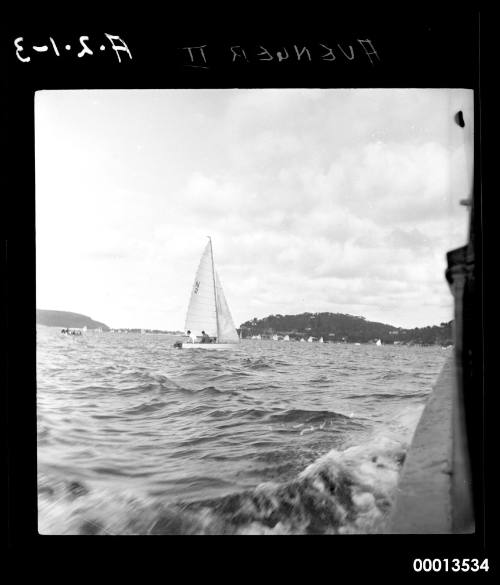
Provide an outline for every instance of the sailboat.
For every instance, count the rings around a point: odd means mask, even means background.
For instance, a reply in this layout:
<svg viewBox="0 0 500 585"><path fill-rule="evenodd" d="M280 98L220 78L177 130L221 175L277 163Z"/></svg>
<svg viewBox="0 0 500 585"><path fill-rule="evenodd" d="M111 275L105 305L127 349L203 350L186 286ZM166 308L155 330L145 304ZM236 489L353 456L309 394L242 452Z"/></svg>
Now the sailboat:
<svg viewBox="0 0 500 585"><path fill-rule="evenodd" d="M283 341L288 341L290 340L289 335L285 335L283 339Z"/></svg>
<svg viewBox="0 0 500 585"><path fill-rule="evenodd" d="M210 236L202 256L195 277L185 321L185 332L190 332L191 342L186 342L175 344L183 349L227 349L234 348L240 342L222 287L219 277L215 269L212 244ZM202 342L202 335L204 331L211 342Z"/></svg>
<svg viewBox="0 0 500 585"><path fill-rule="evenodd" d="M311 343L312 341L313 343L313 337L311 336L306 340Z"/></svg>
<svg viewBox="0 0 500 585"><path fill-rule="evenodd" d="M320 337L319 342L320 343L324 343L323 337Z"/></svg>

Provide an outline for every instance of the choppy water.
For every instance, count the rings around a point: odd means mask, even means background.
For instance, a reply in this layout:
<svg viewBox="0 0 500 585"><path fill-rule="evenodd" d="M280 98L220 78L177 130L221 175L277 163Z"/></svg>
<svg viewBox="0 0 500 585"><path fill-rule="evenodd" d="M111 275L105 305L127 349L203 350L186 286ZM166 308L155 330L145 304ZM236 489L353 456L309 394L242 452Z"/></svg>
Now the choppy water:
<svg viewBox="0 0 500 585"><path fill-rule="evenodd" d="M59 329L40 327L37 332L37 377L39 532L46 534L279 534L377 532L389 510L401 463L426 399L449 352L438 348L259 341L244 341L235 349L217 352L179 350L172 347L176 338L164 335L104 334L90 333L81 337L62 336Z"/></svg>

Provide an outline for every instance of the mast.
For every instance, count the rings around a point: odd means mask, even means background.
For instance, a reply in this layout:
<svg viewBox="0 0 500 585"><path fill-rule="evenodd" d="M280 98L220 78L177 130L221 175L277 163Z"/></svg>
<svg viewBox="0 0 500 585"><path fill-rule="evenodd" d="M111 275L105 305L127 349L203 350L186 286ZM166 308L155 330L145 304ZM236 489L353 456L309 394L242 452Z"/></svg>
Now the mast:
<svg viewBox="0 0 500 585"><path fill-rule="evenodd" d="M217 341L219 341L219 324L217 296L217 291L215 279L215 271L213 255L213 249L212 245L211 238L210 236L207 236L209 240L210 244L211 259L212 265L212 272L214 289L215 303L216 318L217 336Z"/></svg>

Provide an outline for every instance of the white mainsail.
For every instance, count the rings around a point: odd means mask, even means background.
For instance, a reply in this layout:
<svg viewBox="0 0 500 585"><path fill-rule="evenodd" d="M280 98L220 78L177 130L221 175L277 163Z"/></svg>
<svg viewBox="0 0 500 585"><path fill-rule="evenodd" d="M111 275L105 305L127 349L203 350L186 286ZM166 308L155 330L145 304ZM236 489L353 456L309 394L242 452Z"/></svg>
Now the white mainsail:
<svg viewBox="0 0 500 585"><path fill-rule="evenodd" d="M211 240L209 240L201 258L195 277L185 322L185 331L191 331L191 336L199 336L203 330L210 336L217 338L217 343L237 343L239 339L219 278L214 268Z"/></svg>
<svg viewBox="0 0 500 585"><path fill-rule="evenodd" d="M217 325L215 295L215 284L213 272L213 267L211 251L211 243L208 242L200 261L195 277L185 322L185 332L189 330L196 335L200 335L203 329L209 336L217 336Z"/></svg>

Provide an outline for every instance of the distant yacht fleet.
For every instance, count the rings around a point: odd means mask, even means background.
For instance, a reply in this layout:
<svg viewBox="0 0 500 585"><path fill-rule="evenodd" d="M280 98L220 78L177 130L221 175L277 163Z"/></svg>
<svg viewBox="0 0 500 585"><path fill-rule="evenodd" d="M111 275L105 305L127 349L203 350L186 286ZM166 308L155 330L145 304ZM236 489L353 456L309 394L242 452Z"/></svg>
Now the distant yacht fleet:
<svg viewBox="0 0 500 585"><path fill-rule="evenodd" d="M293 341L313 343L342 343L339 341L324 341L324 338L322 336L318 338L310 336L306 339L304 337L298 338L291 338L288 334L284 335L280 335L276 334L268 335L256 334L245 338L247 339L254 340L261 340L284 341ZM374 344L378 346L382 345L382 341L379 339L375 339L368 343ZM360 343L356 343L353 345L361 345Z"/></svg>
<svg viewBox="0 0 500 585"><path fill-rule="evenodd" d="M328 344L341 344L350 343L346 340L326 340L322 337L316 338L312 336L306 337L292 337L288 334L283 335L277 334L255 334L250 336L242 337L240 330L238 336L240 341L258 341L289 342L315 343ZM66 336L79 337L85 334L98 334L107 333L101 328L97 328L87 329L87 327L77 328L60 328L60 334ZM185 337L185 334L180 332L137 329L132 330L122 329L110 329L108 333L133 333L137 334L158 333L168 333L175 337ZM370 345L381 346L385 345L381 339L373 339L367 342L351 342L353 346ZM219 344L211 342L209 347L207 348L206 344L198 342L201 345L194 345L205 349L218 349ZM389 346L418 345L413 343L405 344L397 341ZM454 346L450 345L442 345L440 349L450 349ZM176 342L176 347L184 343L182 342ZM230 344L225 345L226 347Z"/></svg>
<svg viewBox="0 0 500 585"><path fill-rule="evenodd" d="M83 334L87 334L87 332L94 333L101 333L104 331L101 327L88 330L87 325L80 328L76 327L69 328L62 328L60 332L62 335L73 336L82 336Z"/></svg>

